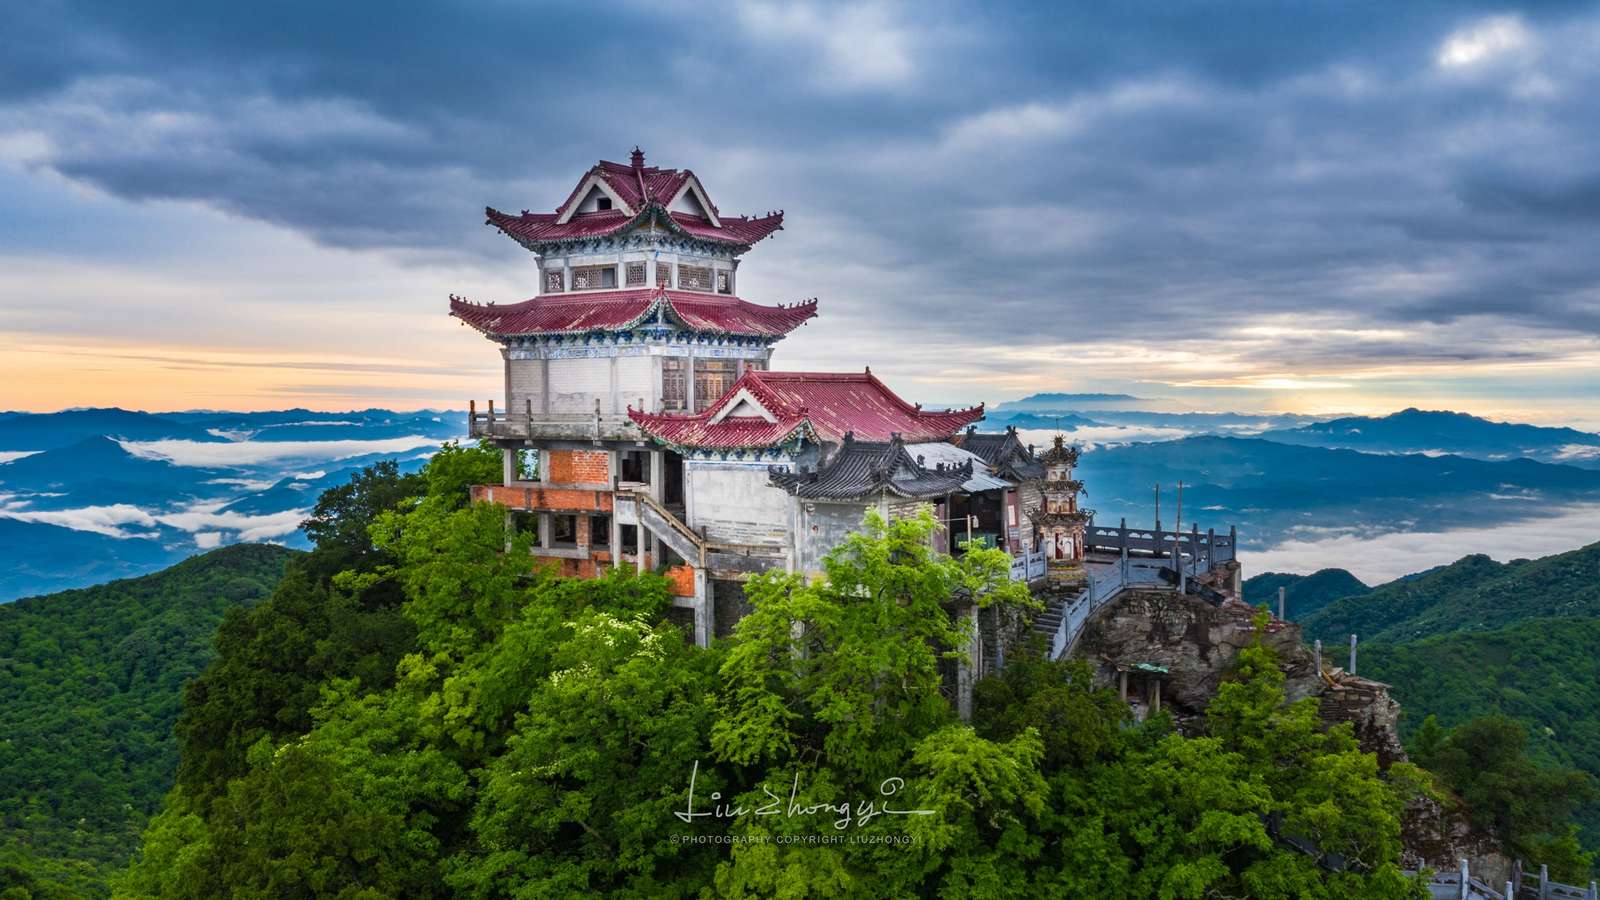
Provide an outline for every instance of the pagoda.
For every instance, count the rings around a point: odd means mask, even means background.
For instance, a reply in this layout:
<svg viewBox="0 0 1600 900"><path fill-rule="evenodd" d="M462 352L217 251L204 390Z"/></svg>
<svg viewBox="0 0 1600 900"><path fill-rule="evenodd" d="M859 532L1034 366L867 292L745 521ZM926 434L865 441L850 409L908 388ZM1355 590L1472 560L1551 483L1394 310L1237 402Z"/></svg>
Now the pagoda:
<svg viewBox="0 0 1600 900"><path fill-rule="evenodd" d="M742 579L769 568L814 572L831 546L860 525L865 505L891 509L960 491L979 475L940 461L924 467L908 451L917 442L944 442L983 416L983 408L931 412L902 399L870 373L771 372L775 344L818 314L816 301L762 306L738 296L738 272L744 253L782 228L784 215L724 216L693 171L649 166L636 148L627 163L601 161L587 171L555 211L511 214L487 208L487 223L535 254L538 294L514 304L476 303L451 295L449 313L496 344L504 364L504 403L471 407L468 433L499 445L505 457L500 483L473 486L474 499L505 505L514 527L535 532L533 553L568 576L590 577L618 564L663 571L672 581L676 605L702 645L735 622L743 604ZM859 493L836 497L835 485L870 458L877 473Z"/></svg>
<svg viewBox="0 0 1600 900"><path fill-rule="evenodd" d="M1084 489L1081 481L1072 477L1079 458L1079 448L1065 445L1063 436L1057 434L1051 447L1037 457L1043 471L1036 484L1042 499L1039 506L1029 510L1029 518L1039 533L1041 546L1046 553L1051 579L1071 579L1081 573L1085 552L1084 534L1086 524L1093 518L1093 511L1079 509L1077 498Z"/></svg>

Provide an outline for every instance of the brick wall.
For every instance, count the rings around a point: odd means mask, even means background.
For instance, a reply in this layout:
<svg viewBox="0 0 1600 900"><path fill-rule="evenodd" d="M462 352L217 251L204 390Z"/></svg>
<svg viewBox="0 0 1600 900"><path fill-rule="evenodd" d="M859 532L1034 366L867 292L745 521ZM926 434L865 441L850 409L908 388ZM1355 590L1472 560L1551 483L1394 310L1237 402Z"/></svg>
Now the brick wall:
<svg viewBox="0 0 1600 900"><path fill-rule="evenodd" d="M692 567L686 564L670 567L664 573L670 584L669 592L674 596L687 597L693 597L695 593L694 572Z"/></svg>
<svg viewBox="0 0 1600 900"><path fill-rule="evenodd" d="M471 496L474 501L500 503L512 509L610 513L613 496L609 491L602 490L567 488L545 488L537 484L519 484L512 486L488 485L473 485Z"/></svg>
<svg viewBox="0 0 1600 900"><path fill-rule="evenodd" d="M610 479L609 470L609 455L608 451L554 450L549 453L550 481L559 484L608 484Z"/></svg>

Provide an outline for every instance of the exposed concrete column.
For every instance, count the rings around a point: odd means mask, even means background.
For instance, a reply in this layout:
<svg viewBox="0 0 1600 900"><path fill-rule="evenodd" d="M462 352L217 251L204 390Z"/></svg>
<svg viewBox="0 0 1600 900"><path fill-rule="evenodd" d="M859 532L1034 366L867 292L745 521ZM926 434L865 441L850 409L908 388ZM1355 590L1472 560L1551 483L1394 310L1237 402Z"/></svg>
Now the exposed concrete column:
<svg viewBox="0 0 1600 900"><path fill-rule="evenodd" d="M1161 689L1162 683L1159 677L1154 680L1153 696L1152 713L1159 713L1161 708Z"/></svg>
<svg viewBox="0 0 1600 900"><path fill-rule="evenodd" d="M1352 633L1349 640L1349 653L1348 666L1347 670L1350 675L1356 675L1357 651L1358 638L1356 634Z"/></svg>
<svg viewBox="0 0 1600 900"><path fill-rule="evenodd" d="M650 450L650 469L649 474L650 496L658 502L664 502L664 461L665 452L661 450Z"/></svg>
<svg viewBox="0 0 1600 900"><path fill-rule="evenodd" d="M975 674L981 665L981 635L978 626L976 605L970 605L964 615L970 630L968 651L958 662L957 682L958 700L958 714L963 722L970 722L972 717L973 689Z"/></svg>
<svg viewBox="0 0 1600 900"><path fill-rule="evenodd" d="M1278 618L1283 621L1287 621L1286 614L1286 588L1281 585L1278 589Z"/></svg>
<svg viewBox="0 0 1600 900"><path fill-rule="evenodd" d="M621 526L617 515L615 494L620 476L620 455L618 450L613 448L608 453L608 481L612 494L613 505L609 521L608 545L612 558L612 569L619 568L622 562L621 533Z"/></svg>
<svg viewBox="0 0 1600 900"><path fill-rule="evenodd" d="M502 485L510 485L516 481L516 459L517 449L508 446L502 448L503 464Z"/></svg>
<svg viewBox="0 0 1600 900"><path fill-rule="evenodd" d="M649 450L649 496L659 503L664 502L664 450ZM659 567L663 558L662 543L654 533L644 529L641 523L641 550L644 546L644 539L647 534L652 564Z"/></svg>
<svg viewBox="0 0 1600 900"><path fill-rule="evenodd" d="M1128 695L1128 672L1124 670L1119 673L1119 699L1125 703Z"/></svg>
<svg viewBox="0 0 1600 900"><path fill-rule="evenodd" d="M1471 895L1468 859L1462 858L1459 862L1458 875L1459 873L1459 892L1458 897L1462 900L1469 900Z"/></svg>
<svg viewBox="0 0 1600 900"><path fill-rule="evenodd" d="M539 449L539 482L547 484L550 482L550 474L552 455L551 451L544 449Z"/></svg>
<svg viewBox="0 0 1600 900"><path fill-rule="evenodd" d="M1322 661L1322 642L1319 638L1314 641L1313 653L1314 659L1314 669L1319 678L1323 670Z"/></svg>
<svg viewBox="0 0 1600 900"><path fill-rule="evenodd" d="M698 411L695 384L695 374L694 369L695 359L692 346L684 358L685 374L685 393L688 413L692 414Z"/></svg>
<svg viewBox="0 0 1600 900"><path fill-rule="evenodd" d="M714 630L714 615L713 600L705 567L695 566L693 570L695 597L694 596L695 638L696 644L701 647L708 647Z"/></svg>

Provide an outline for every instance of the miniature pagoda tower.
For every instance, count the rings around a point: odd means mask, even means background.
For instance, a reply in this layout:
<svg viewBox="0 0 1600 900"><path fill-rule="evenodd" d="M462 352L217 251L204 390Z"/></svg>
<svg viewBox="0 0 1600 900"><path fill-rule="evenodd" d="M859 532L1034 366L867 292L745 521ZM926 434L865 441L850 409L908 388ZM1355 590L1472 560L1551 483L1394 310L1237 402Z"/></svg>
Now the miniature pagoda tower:
<svg viewBox="0 0 1600 900"><path fill-rule="evenodd" d="M1079 509L1077 495L1083 491L1083 483L1072 476L1079 459L1080 449L1065 445L1063 436L1057 435L1052 446L1038 458L1044 470L1038 486L1042 499L1041 505L1029 511L1029 517L1041 534L1041 545L1047 557L1052 578L1069 578L1080 572L1085 550L1084 534L1086 525L1093 515L1092 511Z"/></svg>

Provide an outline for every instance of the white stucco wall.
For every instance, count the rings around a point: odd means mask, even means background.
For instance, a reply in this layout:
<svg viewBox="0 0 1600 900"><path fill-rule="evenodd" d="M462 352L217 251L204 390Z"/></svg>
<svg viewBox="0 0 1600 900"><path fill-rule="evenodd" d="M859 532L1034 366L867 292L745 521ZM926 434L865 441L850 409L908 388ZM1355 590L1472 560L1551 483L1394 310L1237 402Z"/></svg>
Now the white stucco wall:
<svg viewBox="0 0 1600 900"><path fill-rule="evenodd" d="M548 359L550 392L548 411L554 413L593 413L596 398L602 400L602 411L609 411L612 404L611 378L613 365L608 357Z"/></svg>
<svg viewBox="0 0 1600 900"><path fill-rule="evenodd" d="M545 361L540 359L506 359L506 389L507 415L524 415L530 401L533 410L536 414L543 411L544 370Z"/></svg>
<svg viewBox="0 0 1600 900"><path fill-rule="evenodd" d="M685 462L686 491L690 494L688 513L690 528L703 529L711 541L784 547L788 545L788 494L770 484L766 464L757 465L689 460Z"/></svg>

